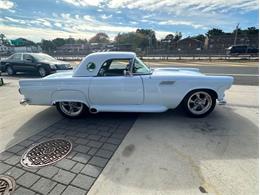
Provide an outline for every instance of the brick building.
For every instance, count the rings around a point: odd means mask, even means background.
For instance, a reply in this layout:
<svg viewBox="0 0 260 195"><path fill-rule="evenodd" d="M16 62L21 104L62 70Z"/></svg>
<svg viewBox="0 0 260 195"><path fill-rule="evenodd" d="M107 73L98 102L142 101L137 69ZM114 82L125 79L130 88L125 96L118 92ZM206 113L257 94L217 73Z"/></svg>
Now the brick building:
<svg viewBox="0 0 260 195"><path fill-rule="evenodd" d="M193 51L200 50L202 49L204 44L199 40L192 38L189 37L182 39L178 41L177 40L176 47L178 51L184 51L182 50L189 51Z"/></svg>
<svg viewBox="0 0 260 195"><path fill-rule="evenodd" d="M204 45L204 48L208 50L215 51L225 51L225 49L233 45L234 45L235 36L234 34L231 34L227 35L222 35L216 36L206 37ZM259 36L258 34L256 35L238 35L236 43L236 45L247 45L258 48L259 46Z"/></svg>
<svg viewBox="0 0 260 195"><path fill-rule="evenodd" d="M56 48L56 53L59 54L81 54L88 53L90 52L90 48L88 44L65 44L61 46Z"/></svg>

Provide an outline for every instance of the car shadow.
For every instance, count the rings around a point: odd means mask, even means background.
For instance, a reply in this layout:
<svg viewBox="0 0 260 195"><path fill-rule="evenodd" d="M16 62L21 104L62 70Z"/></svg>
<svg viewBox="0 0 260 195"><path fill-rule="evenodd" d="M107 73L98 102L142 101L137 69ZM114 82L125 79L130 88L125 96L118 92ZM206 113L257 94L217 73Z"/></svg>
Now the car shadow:
<svg viewBox="0 0 260 195"><path fill-rule="evenodd" d="M184 112L179 109L157 114L141 114L139 118L134 125L112 159L103 172L101 181L105 187L111 185L116 187L107 189L115 192L124 189L139 189L135 192L156 192L170 192L170 190L178 191L179 189L190 190L197 189L200 194L203 190L212 192L218 194L218 190L211 182L219 174L230 172L226 176L235 180L241 170L239 163L248 160L252 163L254 163L253 159L258 160L259 156L258 151L259 142L258 135L258 126L247 118L239 114L234 107L217 107L212 114L205 118L198 119L186 117ZM257 173L251 176L257 178ZM97 190L93 189L93 195Z"/></svg>

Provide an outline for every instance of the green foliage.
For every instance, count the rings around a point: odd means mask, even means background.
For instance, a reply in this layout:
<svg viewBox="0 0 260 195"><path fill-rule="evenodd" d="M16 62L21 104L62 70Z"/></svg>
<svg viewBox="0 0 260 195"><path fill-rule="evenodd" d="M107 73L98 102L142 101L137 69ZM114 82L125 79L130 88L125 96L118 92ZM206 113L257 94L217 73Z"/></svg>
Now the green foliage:
<svg viewBox="0 0 260 195"><path fill-rule="evenodd" d="M130 33L124 33L120 34L120 32L115 38L115 43L118 44L128 44L132 46L132 49L141 48L141 46L145 44L145 45L149 43L147 43L143 42L147 40L144 40L144 36L142 34L133 32L128 32Z"/></svg>
<svg viewBox="0 0 260 195"><path fill-rule="evenodd" d="M224 35L225 33L223 30L215 28L211 29L205 34L208 36L208 37L220 35Z"/></svg>
<svg viewBox="0 0 260 195"><path fill-rule="evenodd" d="M249 35L254 35L259 34L259 29L257 29L254 27L249 27L249 28L242 30L244 29L238 28L237 30L237 34L240 35L246 35L244 36ZM233 32L234 35L236 31L236 28Z"/></svg>
<svg viewBox="0 0 260 195"><path fill-rule="evenodd" d="M53 43L52 41L48 40L46 40L42 39L41 44L41 48L45 51L51 51L55 49L56 47Z"/></svg>
<svg viewBox="0 0 260 195"><path fill-rule="evenodd" d="M206 37L204 36L206 35L200 34L192 37L191 38L199 40L203 42L204 42Z"/></svg>
<svg viewBox="0 0 260 195"><path fill-rule="evenodd" d="M1 33L0 34L0 42L1 40L0 44L1 42L4 46L5 45L9 46L10 44L10 43L6 37L5 34Z"/></svg>
<svg viewBox="0 0 260 195"><path fill-rule="evenodd" d="M180 32L176 32L174 37L174 41L177 41L181 39L182 37L182 33Z"/></svg>
<svg viewBox="0 0 260 195"><path fill-rule="evenodd" d="M109 43L110 41L109 40L109 36L105 33L101 33L103 32L99 33L98 33L88 41L91 43Z"/></svg>

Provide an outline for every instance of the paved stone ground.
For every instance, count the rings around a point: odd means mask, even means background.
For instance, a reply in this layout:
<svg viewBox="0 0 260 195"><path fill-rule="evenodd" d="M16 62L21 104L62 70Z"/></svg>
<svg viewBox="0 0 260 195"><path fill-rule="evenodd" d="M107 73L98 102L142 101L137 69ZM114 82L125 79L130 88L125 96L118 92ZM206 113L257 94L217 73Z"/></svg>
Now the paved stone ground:
<svg viewBox="0 0 260 195"><path fill-rule="evenodd" d="M39 133L19 143L0 154L0 174L10 175L15 178L17 186L14 194L21 195L42 194L61 195L77 195L86 194L102 171L111 157L114 153L135 121L137 115L131 114L119 114L104 113L93 116L90 116L82 119L74 120L64 119L47 128ZM71 141L73 145L73 149L67 157L56 163L42 168L24 168L20 163L21 156L30 145L52 138L65 138Z"/></svg>

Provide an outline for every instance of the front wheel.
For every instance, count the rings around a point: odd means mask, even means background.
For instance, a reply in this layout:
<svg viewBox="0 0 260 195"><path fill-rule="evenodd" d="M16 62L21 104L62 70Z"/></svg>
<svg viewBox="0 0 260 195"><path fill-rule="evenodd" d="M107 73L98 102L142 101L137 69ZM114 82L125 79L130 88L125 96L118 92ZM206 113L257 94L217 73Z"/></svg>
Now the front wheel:
<svg viewBox="0 0 260 195"><path fill-rule="evenodd" d="M45 77L47 74L47 72L45 68L41 67L38 68L38 73L41 77Z"/></svg>
<svg viewBox="0 0 260 195"><path fill-rule="evenodd" d="M185 110L188 115L192 117L199 118L204 117L213 111L215 107L216 103L216 97L211 93L207 91L199 90L191 92L184 98L183 105Z"/></svg>
<svg viewBox="0 0 260 195"><path fill-rule="evenodd" d="M82 116L85 112L86 111L86 107L83 103L79 102L58 102L57 104L56 102L56 107L59 112L64 116L68 118L78 118Z"/></svg>

